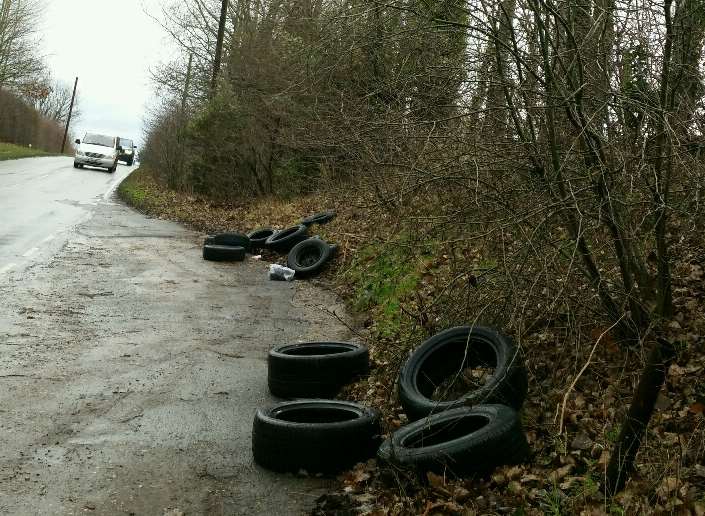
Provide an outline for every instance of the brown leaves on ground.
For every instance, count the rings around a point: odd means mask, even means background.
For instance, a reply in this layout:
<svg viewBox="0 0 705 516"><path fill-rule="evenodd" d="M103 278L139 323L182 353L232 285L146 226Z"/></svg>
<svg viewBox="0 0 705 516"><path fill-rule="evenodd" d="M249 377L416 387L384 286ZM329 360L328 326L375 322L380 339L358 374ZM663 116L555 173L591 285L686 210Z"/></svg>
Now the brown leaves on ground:
<svg viewBox="0 0 705 516"><path fill-rule="evenodd" d="M610 502L602 495L604 471L641 369L644 350L621 347L603 321L568 327L567 316L558 305L549 313L543 305L528 309L534 318L520 338L530 376L529 393L521 415L533 454L528 464L497 468L489 478L457 478L425 472L407 472L381 466L372 460L340 475L338 489L320 499L313 514L424 515L459 514L521 514L676 514L705 516L705 380L705 289L702 242L691 240L674 244L673 255L679 257L672 276L676 315L669 326L670 338L678 345L679 355L668 371L666 382L637 461L637 471L623 492ZM290 200L274 199L241 200L239 204L218 205L163 189L146 174L132 177L147 194L141 209L152 215L180 221L203 232L246 231L265 226L284 228L312 213L334 208L339 216L328 225L315 227L314 232L340 246L336 268L345 268L368 241L385 238L404 229L404 223L377 209L364 209L352 205L346 193L334 189ZM434 332L437 314L454 307L438 305L437 293L450 283L475 295L483 281L481 248L459 241L423 259L418 288L402 308L419 334ZM396 398L396 376L409 348L395 337L381 337L375 333L374 319L367 322L373 368L369 377L345 388L341 396L381 408L387 434L408 422ZM588 354L600 337L594 356L567 399L563 435L556 435L563 396L588 358ZM341 294L347 295L354 286L346 285L334 266L328 274ZM465 378L470 383L484 381L482 370ZM585 294L576 289L565 295L580 297Z"/></svg>

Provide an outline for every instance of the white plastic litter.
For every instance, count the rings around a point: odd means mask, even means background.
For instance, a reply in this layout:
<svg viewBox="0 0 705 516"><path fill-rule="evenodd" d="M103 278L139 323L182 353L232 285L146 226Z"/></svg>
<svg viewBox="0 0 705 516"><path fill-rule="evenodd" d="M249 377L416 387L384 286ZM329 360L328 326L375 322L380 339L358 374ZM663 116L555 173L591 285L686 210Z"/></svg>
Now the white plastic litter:
<svg viewBox="0 0 705 516"><path fill-rule="evenodd" d="M252 256L253 261L254 260L257 260L258 261L262 259L262 255L256 255Z"/></svg>
<svg viewBox="0 0 705 516"><path fill-rule="evenodd" d="M269 275L270 280L283 281L291 281L294 279L295 271L287 267L282 266L278 264L270 264Z"/></svg>

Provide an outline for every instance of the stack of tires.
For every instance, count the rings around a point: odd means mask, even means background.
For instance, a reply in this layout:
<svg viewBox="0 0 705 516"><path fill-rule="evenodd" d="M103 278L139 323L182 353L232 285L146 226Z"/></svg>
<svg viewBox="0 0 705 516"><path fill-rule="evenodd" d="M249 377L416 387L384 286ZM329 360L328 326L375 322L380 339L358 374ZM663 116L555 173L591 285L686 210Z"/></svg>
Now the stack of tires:
<svg viewBox="0 0 705 516"><path fill-rule="evenodd" d="M205 260L222 261L243 261L246 253L266 250L281 254L287 254L287 266L295 272L295 277L304 278L319 273L335 254L337 247L328 243L317 237L308 237L309 228L314 224L325 224L331 221L335 216L335 211L326 211L304 218L299 224L280 230L276 230L272 228L259 228L247 234L235 233L225 233L208 236L204 243L203 256Z"/></svg>
<svg viewBox="0 0 705 516"><path fill-rule="evenodd" d="M207 236L204 242L203 251L203 259L213 261L243 261L247 252L251 251L251 241L248 236L240 233L220 233L222 234L211 235Z"/></svg>
<svg viewBox="0 0 705 516"><path fill-rule="evenodd" d="M361 345L347 342L310 342L280 346L270 351L268 359L268 384L270 392L277 397L294 400L277 404L271 408L257 410L253 425L253 453L255 461L262 466L274 471L284 472L333 473L350 467L375 455L381 441L380 412L357 403L330 399L346 384L365 374L369 369L369 354L367 348Z"/></svg>
<svg viewBox="0 0 705 516"><path fill-rule="evenodd" d="M412 353L400 371L399 380L399 396L400 402L411 423L394 432L381 446L377 456L383 461L402 467L464 475L474 473L486 473L501 465L521 463L528 456L529 448L518 414L527 393L527 374L520 352L512 340L490 328L479 326L465 326L448 329L430 338ZM464 376L467 371L483 371L478 380L467 382Z"/></svg>
<svg viewBox="0 0 705 516"><path fill-rule="evenodd" d="M271 393L279 397L296 399L256 413L253 429L253 450L255 461L271 470L330 474L376 455L383 462L406 468L455 474L487 473L499 465L520 463L527 458L529 448L518 414L527 392L527 375L519 350L510 339L489 328L474 326L452 328L430 338L410 355L399 374L399 396L401 404L411 423L394 432L380 445L380 413L353 402L324 399L335 396L342 386L365 374L369 368L368 349L358 344L335 342L316 342L281 346L268 353L268 383ZM466 371L482 371L481 381L472 386L457 387Z"/></svg>

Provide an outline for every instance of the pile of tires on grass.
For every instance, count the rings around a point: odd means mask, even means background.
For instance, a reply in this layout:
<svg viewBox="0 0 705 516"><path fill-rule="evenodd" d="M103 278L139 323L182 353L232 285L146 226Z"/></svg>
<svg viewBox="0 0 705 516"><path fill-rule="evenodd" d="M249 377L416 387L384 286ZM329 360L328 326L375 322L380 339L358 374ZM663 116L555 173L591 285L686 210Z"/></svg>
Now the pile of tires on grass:
<svg viewBox="0 0 705 516"><path fill-rule="evenodd" d="M489 328L478 326L450 328L427 340L410 355L399 374L398 391L401 404L410 421L382 442L379 411L354 402L331 399L341 388L369 371L369 351L363 345L345 342L314 342L284 345L270 351L268 359L268 388L274 396L291 400L257 411L254 419L252 441L254 460L262 466L278 472L335 473L376 456L384 463L421 472L432 471L459 476L476 473L485 474L500 465L520 463L528 457L529 447L518 414L527 392L527 375L519 350L510 339Z"/></svg>
<svg viewBox="0 0 705 516"><path fill-rule="evenodd" d="M237 233L224 233L207 236L204 243L203 252L203 259L213 261L243 261L248 253L255 253L265 250L280 254L287 254L287 267L292 270L295 277L303 278L312 276L321 271L334 255L337 247L317 237L309 237L309 228L315 224L325 224L331 221L335 216L335 211L326 211L305 218L298 224L282 230L277 230L270 228L260 228L247 234Z"/></svg>

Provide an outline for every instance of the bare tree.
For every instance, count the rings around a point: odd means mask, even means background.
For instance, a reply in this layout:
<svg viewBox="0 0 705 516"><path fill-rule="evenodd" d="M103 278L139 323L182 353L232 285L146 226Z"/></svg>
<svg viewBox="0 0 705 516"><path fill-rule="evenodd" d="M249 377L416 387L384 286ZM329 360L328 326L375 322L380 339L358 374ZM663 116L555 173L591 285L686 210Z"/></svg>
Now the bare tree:
<svg viewBox="0 0 705 516"><path fill-rule="evenodd" d="M54 79L48 74L39 82L31 85L26 85L23 89L25 98L32 104L39 114L51 120L53 120L61 124L65 124L68 116L72 97L72 86ZM79 98L78 94L74 102L72 116L72 120L76 120L80 118L81 114L79 104Z"/></svg>
<svg viewBox="0 0 705 516"><path fill-rule="evenodd" d="M0 87L7 88L20 88L25 84L37 78L44 69L42 58L37 52L38 27L37 22L40 18L41 6L41 0L1 0L0 7Z"/></svg>

